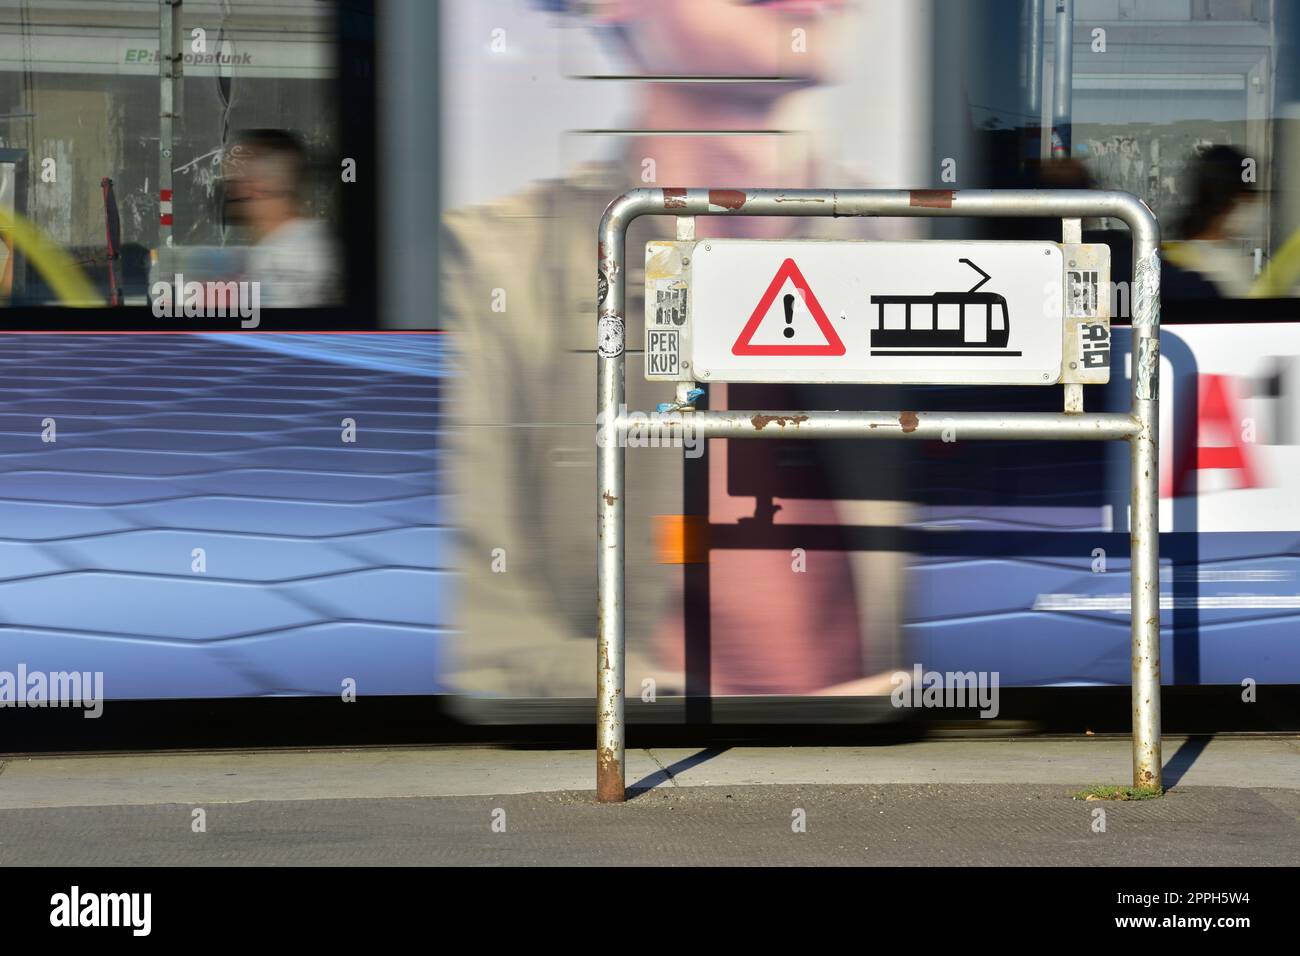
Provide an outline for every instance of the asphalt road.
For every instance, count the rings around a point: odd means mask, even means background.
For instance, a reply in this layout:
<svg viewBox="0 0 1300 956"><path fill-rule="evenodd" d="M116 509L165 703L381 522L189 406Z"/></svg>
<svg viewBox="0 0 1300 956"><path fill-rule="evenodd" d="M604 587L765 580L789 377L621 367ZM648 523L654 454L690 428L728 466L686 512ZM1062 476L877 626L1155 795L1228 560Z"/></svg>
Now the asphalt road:
<svg viewBox="0 0 1300 956"><path fill-rule="evenodd" d="M876 748L752 747L710 751L628 751L632 799L619 806L594 802L592 752L453 748L177 753L0 759L0 866L19 865L636 865L1289 865L1300 864L1300 742L1292 738L1208 740L1166 741L1166 795L1157 801L1107 802L1075 800L1073 793L1095 783L1126 783L1128 741L1116 739L927 742Z"/></svg>
<svg viewBox="0 0 1300 956"><path fill-rule="evenodd" d="M571 865L590 864L644 866L687 865L1300 865L1300 791L1191 787L1160 800L1104 804L1073 799L1068 788L1048 786L968 785L778 785L657 789L645 792L623 805L596 805L591 792L560 791L495 796L254 802L205 807L205 833L193 832L194 808L187 804L29 809L0 811L0 865ZM1105 811L1105 832L1097 828L1097 810Z"/></svg>

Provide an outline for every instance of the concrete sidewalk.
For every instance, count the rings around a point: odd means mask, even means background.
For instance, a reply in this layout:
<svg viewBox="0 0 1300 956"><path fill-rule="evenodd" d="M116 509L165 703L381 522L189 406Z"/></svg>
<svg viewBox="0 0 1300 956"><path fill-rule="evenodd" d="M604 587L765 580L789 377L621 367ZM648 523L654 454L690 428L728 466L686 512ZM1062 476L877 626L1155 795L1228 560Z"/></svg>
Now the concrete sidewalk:
<svg viewBox="0 0 1300 956"><path fill-rule="evenodd" d="M595 759L593 751L466 747L332 749L0 758L0 809L151 804L458 796L594 790ZM632 790L673 787L791 784L1002 784L1078 785L1131 783L1129 739L1115 737L1066 739L941 740L869 747L741 747L726 749L628 749L627 782ZM1300 738L1165 738L1165 785L1170 788L1198 786L1300 789Z"/></svg>
<svg viewBox="0 0 1300 956"><path fill-rule="evenodd" d="M594 753L481 747L185 753L0 759L0 865L464 863L971 864L1300 864L1300 738L1172 738L1165 741L1166 798L1150 802L1104 803L1073 800L1072 792L1090 784L1129 782L1129 740L1122 738L949 740L874 747L741 747L727 750L629 750L628 778L633 798L622 808L594 803ZM203 810L205 832L194 833L195 809Z"/></svg>

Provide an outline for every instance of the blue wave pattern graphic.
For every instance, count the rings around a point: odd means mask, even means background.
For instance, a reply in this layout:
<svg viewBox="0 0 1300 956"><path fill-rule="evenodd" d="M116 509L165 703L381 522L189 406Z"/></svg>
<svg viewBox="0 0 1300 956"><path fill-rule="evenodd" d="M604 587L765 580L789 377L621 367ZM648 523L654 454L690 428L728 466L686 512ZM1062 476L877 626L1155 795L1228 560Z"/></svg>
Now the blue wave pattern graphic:
<svg viewBox="0 0 1300 956"><path fill-rule="evenodd" d="M440 693L439 664L448 632L451 534L439 470L442 352L438 335L0 335L0 670L103 671L106 697L121 699L341 694L346 679L355 680L358 695ZM356 442L342 441L344 418L356 420ZM195 548L205 553L206 572L193 570ZM57 440L43 441L51 419Z"/></svg>
<svg viewBox="0 0 1300 956"><path fill-rule="evenodd" d="M1126 531L1108 531L1102 507L1108 504L1124 528L1129 484L1127 448L1117 443L989 443L976 448L931 446L914 483L920 502L917 524L934 532L928 553L915 555L907 579L909 611L904 628L915 654L927 667L941 671L996 670L1003 685L1126 684L1130 683L1129 540ZM1180 684L1298 683L1300 672L1300 532L1196 532L1194 518L1182 516L1182 533L1161 535L1161 681ZM1059 411L1060 391L995 390L967 391L932 389L936 406ZM1127 410L1129 381L1122 373L1131 339L1128 329L1115 329L1112 375L1101 410ZM1194 375L1190 351L1167 332L1161 346L1177 374ZM1104 568L1095 562L1098 549L1105 554Z"/></svg>
<svg viewBox="0 0 1300 956"><path fill-rule="evenodd" d="M1110 547L1106 573L1093 573L1091 558L1021 556L932 558L912 569L909 579L915 609L906 627L920 660L936 670L997 670L1005 686L1084 683L1127 684L1129 679L1128 557L1121 542L1108 535L1100 540ZM1236 684L1248 677L1265 684L1300 682L1300 645L1295 638L1300 621L1300 542L1294 534L1221 533L1201 536L1198 562L1162 561L1162 596L1167 605L1160 615L1163 683Z"/></svg>

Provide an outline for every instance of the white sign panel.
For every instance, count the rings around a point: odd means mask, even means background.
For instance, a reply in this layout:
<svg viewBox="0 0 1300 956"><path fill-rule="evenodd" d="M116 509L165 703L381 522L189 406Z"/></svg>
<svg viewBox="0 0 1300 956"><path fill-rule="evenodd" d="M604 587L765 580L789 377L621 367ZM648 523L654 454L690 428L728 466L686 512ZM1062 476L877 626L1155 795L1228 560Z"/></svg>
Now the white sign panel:
<svg viewBox="0 0 1300 956"><path fill-rule="evenodd" d="M704 382L803 382L1045 385L1061 380L1066 282L1062 249L1051 242L917 242L708 240L695 243L690 269L690 356L694 379Z"/></svg>

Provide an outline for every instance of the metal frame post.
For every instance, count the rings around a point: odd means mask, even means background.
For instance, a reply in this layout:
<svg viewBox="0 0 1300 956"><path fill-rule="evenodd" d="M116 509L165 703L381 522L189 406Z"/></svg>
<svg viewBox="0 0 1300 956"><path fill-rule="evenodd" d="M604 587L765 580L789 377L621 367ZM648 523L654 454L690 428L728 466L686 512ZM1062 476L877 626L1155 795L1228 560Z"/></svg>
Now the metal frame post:
<svg viewBox="0 0 1300 956"><path fill-rule="evenodd" d="M597 559L597 798L606 803L625 799L624 694L625 617L624 477L626 233L631 222L644 215L985 217L1079 218L1108 216L1126 222L1132 234L1134 270L1131 294L1133 351L1130 413L1034 413L798 411L687 411L681 424L665 423L663 429L690 428L695 438L864 438L939 439L946 424L956 424L964 439L1127 440L1131 450L1132 765L1134 786L1161 788L1158 485L1160 240L1158 220L1143 200L1126 192L1081 190L775 190L641 189L625 192L607 207L598 230Z"/></svg>
<svg viewBox="0 0 1300 956"><path fill-rule="evenodd" d="M1027 24L1028 40L1026 74L1028 123L1035 127L1041 127L1044 20L1044 11L1043 0L1028 0L1027 11Z"/></svg>
<svg viewBox="0 0 1300 956"><path fill-rule="evenodd" d="M170 284L173 279L173 212L174 123L181 116L183 101L183 60L181 18L183 0L159 0L159 68L160 90L159 185L159 221L158 276ZM173 297L180 297L180 290L173 290Z"/></svg>
<svg viewBox="0 0 1300 956"><path fill-rule="evenodd" d="M1072 108L1074 0L1056 0L1055 27L1053 105L1052 131L1060 140L1059 151L1054 144L1051 155L1056 158L1069 158L1072 154Z"/></svg>

